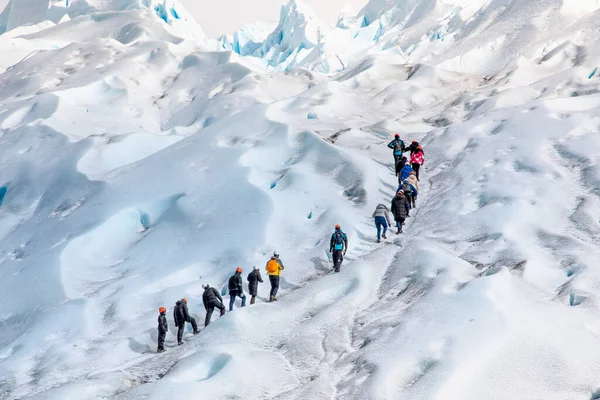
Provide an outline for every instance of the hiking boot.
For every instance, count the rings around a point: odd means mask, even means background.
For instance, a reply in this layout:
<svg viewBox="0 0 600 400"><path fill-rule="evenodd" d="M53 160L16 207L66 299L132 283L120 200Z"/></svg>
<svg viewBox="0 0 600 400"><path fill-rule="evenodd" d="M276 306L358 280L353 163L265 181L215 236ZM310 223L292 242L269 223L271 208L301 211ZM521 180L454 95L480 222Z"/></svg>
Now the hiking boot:
<svg viewBox="0 0 600 400"><path fill-rule="evenodd" d="M381 243L381 240L379 239L377 239L377 243Z"/></svg>
<svg viewBox="0 0 600 400"><path fill-rule="evenodd" d="M385 233L382 234L383 239L387 239L387 237Z"/></svg>
<svg viewBox="0 0 600 400"><path fill-rule="evenodd" d="M397 234L403 233L402 232L399 228L396 233Z"/></svg>
<svg viewBox="0 0 600 400"><path fill-rule="evenodd" d="M274 296L270 296L270 300L268 301L272 302L277 301L277 298Z"/></svg>
<svg viewBox="0 0 600 400"><path fill-rule="evenodd" d="M158 348L157 353L161 353L165 351L165 349L159 349Z"/></svg>
<svg viewBox="0 0 600 400"><path fill-rule="evenodd" d="M225 313L225 309L222 309L220 312L220 316L223 316Z"/></svg>
<svg viewBox="0 0 600 400"><path fill-rule="evenodd" d="M178 342L178 345L182 345L184 343L182 342Z"/></svg>
<svg viewBox="0 0 600 400"><path fill-rule="evenodd" d="M195 335L201 332L198 330L194 330L193 333Z"/></svg>

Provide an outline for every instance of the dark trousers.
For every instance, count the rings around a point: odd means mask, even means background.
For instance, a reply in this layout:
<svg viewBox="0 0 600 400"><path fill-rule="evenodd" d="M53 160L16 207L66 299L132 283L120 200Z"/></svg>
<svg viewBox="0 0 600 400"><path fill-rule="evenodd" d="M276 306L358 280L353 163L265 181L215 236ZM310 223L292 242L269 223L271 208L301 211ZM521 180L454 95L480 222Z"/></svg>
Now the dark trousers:
<svg viewBox="0 0 600 400"><path fill-rule="evenodd" d="M273 275L269 275L269 279L271 284L271 288L270 295L271 297L275 297L277 294L279 287L280 280L280 276Z"/></svg>
<svg viewBox="0 0 600 400"><path fill-rule="evenodd" d="M396 220L396 225L399 232L402 232L402 224L403 224L405 220L406 219L402 218L398 220Z"/></svg>
<svg viewBox="0 0 600 400"><path fill-rule="evenodd" d="M159 329L158 334L158 350L164 350L164 343L166 336L166 331L164 331L164 332Z"/></svg>
<svg viewBox="0 0 600 400"><path fill-rule="evenodd" d="M417 178L418 181L419 179L419 172L421 165L417 163L412 163L411 165L414 171Z"/></svg>
<svg viewBox="0 0 600 400"><path fill-rule="evenodd" d="M207 311L205 321L205 327L209 325L211 320L212 315L215 308L217 308L220 310L220 314L221 316L225 314L225 306L220 302L216 302L214 303L210 303L207 308Z"/></svg>
<svg viewBox="0 0 600 400"><path fill-rule="evenodd" d="M414 208L416 207L416 203L417 195L412 195L411 197L412 203L412 207Z"/></svg>
<svg viewBox="0 0 600 400"><path fill-rule="evenodd" d="M395 172L396 176L397 176L404 165L401 165L400 160L401 162L402 156L403 158L402 154L398 155L394 154L394 158Z"/></svg>
<svg viewBox="0 0 600 400"><path fill-rule="evenodd" d="M182 341L185 325L185 321L178 326L177 340L178 338L178 344L182 343ZM191 323L194 332L198 332L198 327L195 318L191 317L186 321L190 323Z"/></svg>
<svg viewBox="0 0 600 400"><path fill-rule="evenodd" d="M376 225L377 231L377 239L380 241L382 228L383 228L383 233L385 236L386 230L387 232L388 225L386 220L385 217L380 216L376 216L374 220Z"/></svg>
<svg viewBox="0 0 600 400"><path fill-rule="evenodd" d="M229 311L232 311L234 306L236 297L240 296L239 297L243 300L242 301L241 307L245 307L246 297L243 293L239 294L235 293L236 294L230 294L230 300L229 307Z"/></svg>
<svg viewBox="0 0 600 400"><path fill-rule="evenodd" d="M335 272L339 272L343 261L343 251L341 250L334 250L332 254L333 255L334 269Z"/></svg>

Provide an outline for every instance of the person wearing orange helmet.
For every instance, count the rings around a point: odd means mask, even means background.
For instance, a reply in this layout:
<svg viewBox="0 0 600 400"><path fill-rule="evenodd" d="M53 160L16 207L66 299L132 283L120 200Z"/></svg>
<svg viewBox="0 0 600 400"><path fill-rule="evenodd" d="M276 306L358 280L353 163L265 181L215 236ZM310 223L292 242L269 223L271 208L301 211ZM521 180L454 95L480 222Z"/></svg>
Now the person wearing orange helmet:
<svg viewBox="0 0 600 400"><path fill-rule="evenodd" d="M159 307L158 326L158 347L157 352L160 353L165 351L164 344L165 338L168 331L168 325L166 317L166 311L167 311L165 307Z"/></svg>
<svg viewBox="0 0 600 400"><path fill-rule="evenodd" d="M183 344L182 340L185 326L185 322L191 323L193 330L194 335L199 333L198 327L195 318L191 317L188 311L187 304L188 302L186 298L184 298L178 301L177 300L174 310L174 320L175 324L178 328L178 335L177 333L178 345Z"/></svg>
<svg viewBox="0 0 600 400"><path fill-rule="evenodd" d="M332 254L334 265L334 271L339 272L343 261L343 257L346 253L348 245L348 241L347 236L341 229L340 225L336 223L335 230L330 241L330 251Z"/></svg>
<svg viewBox="0 0 600 400"><path fill-rule="evenodd" d="M229 311L232 311L234 306L236 297L241 297L242 301L241 307L245 307L246 297L243 291L243 280L241 275L243 269L238 267L233 275L229 278L228 287L230 296Z"/></svg>

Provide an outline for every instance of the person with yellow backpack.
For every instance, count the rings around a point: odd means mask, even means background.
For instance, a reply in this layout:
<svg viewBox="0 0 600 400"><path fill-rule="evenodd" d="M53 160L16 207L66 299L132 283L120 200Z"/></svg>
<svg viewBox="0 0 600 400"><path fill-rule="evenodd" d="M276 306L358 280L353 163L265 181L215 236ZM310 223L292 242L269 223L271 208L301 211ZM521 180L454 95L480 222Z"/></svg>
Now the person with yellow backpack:
<svg viewBox="0 0 600 400"><path fill-rule="evenodd" d="M284 270L283 264L279 258L279 254L276 252L274 252L272 257L267 263L265 268L268 274L271 285L270 298L269 302L277 301L276 296L279 288L280 276L280 271Z"/></svg>

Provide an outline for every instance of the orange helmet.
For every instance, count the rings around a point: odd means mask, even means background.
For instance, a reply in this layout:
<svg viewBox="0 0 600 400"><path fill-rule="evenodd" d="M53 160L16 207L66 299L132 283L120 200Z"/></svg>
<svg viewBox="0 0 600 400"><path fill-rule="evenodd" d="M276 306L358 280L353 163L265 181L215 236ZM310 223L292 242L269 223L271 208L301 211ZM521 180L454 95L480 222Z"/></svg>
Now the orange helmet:
<svg viewBox="0 0 600 400"><path fill-rule="evenodd" d="M160 307L159 309L159 313L162 313L167 311L165 307Z"/></svg>
<svg viewBox="0 0 600 400"><path fill-rule="evenodd" d="M412 171L411 170L410 175L415 175L415 173L416 172Z"/></svg>
<svg viewBox="0 0 600 400"><path fill-rule="evenodd" d="M419 143L415 140L412 140L412 143Z"/></svg>
<svg viewBox="0 0 600 400"><path fill-rule="evenodd" d="M421 146L417 146L418 151L419 150L422 150L422 147Z"/></svg>
<svg viewBox="0 0 600 400"><path fill-rule="evenodd" d="M236 267L236 272L237 272L241 273L242 272L242 268L238 267L237 269Z"/></svg>
<svg viewBox="0 0 600 400"><path fill-rule="evenodd" d="M341 229L340 225L338 224L336 224L335 227L336 231L337 230Z"/></svg>
<svg viewBox="0 0 600 400"><path fill-rule="evenodd" d="M188 302L189 301L185 298L183 298L182 301L187 304Z"/></svg>
<svg viewBox="0 0 600 400"><path fill-rule="evenodd" d="M395 138L399 138L400 136L397 132L395 135Z"/></svg>

